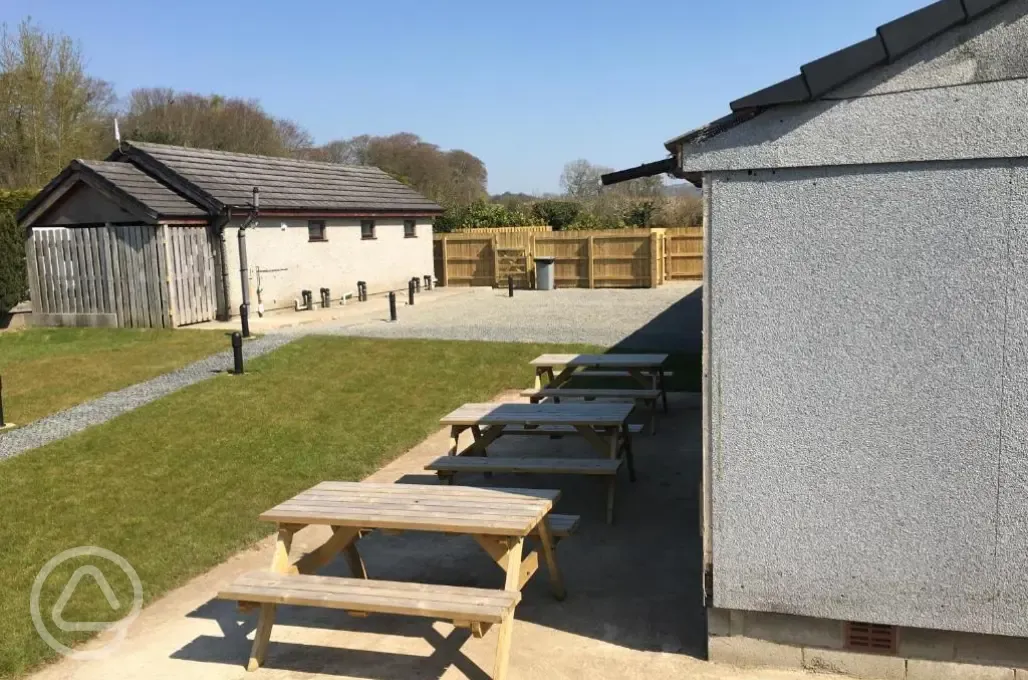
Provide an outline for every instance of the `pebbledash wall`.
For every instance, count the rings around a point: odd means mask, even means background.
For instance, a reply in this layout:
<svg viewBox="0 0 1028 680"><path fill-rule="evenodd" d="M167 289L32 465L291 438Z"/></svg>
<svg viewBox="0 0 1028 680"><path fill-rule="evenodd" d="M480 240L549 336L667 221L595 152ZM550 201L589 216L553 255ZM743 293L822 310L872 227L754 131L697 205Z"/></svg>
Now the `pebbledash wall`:
<svg viewBox="0 0 1028 680"><path fill-rule="evenodd" d="M704 173L708 270L705 282L707 378L705 546L712 561L714 610L772 613L991 635L1028 637L1028 289L1028 3L1017 0L969 25L957 28L901 59L812 103L774 107L736 128L679 150L683 169ZM1028 668L1028 641L1011 640L1022 652L1008 664Z"/></svg>
<svg viewBox="0 0 1028 680"><path fill-rule="evenodd" d="M304 218L276 218L269 215L260 217L260 226L247 230L246 236L251 302L255 310L257 304L258 268L260 272L261 299L266 310L291 307L304 289L311 290L317 304L321 287L328 287L334 300L347 291L356 294L358 281L366 281L371 294L392 290L405 289L409 280L415 276L422 277L433 272L432 229L431 218L416 218L416 238L404 237L403 218L375 218L376 232L374 239L361 239L360 219L324 218L326 241L310 241L308 235L308 220ZM237 237L240 220L235 220L224 227L229 278L230 309L234 315L242 301Z"/></svg>

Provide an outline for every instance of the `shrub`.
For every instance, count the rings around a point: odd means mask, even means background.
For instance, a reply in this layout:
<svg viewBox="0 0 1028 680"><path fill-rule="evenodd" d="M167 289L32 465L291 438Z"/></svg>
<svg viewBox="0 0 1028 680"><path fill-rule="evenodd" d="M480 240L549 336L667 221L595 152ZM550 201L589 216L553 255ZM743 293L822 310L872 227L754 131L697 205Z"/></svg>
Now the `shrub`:
<svg viewBox="0 0 1028 680"><path fill-rule="evenodd" d="M544 200L534 204L531 209L533 215L544 224L551 226L555 230L563 230L573 223L582 211L582 206L578 201Z"/></svg>
<svg viewBox="0 0 1028 680"><path fill-rule="evenodd" d="M436 218L434 224L434 230L438 232L447 232L462 228L523 226L544 224L534 216L518 210L508 208L503 205L479 201L470 204L448 208L444 213Z"/></svg>
<svg viewBox="0 0 1028 680"><path fill-rule="evenodd" d="M25 251L24 236L17 225L16 214L28 200L34 196L36 192L31 190L19 190L15 191L0 191L0 315L4 315L15 305L27 298L28 289L24 255Z"/></svg>

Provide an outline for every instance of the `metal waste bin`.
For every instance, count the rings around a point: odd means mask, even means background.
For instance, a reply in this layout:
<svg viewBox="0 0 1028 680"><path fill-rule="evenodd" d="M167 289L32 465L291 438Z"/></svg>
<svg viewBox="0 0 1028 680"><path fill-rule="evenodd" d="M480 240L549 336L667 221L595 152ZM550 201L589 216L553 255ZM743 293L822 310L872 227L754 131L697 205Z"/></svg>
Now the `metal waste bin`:
<svg viewBox="0 0 1028 680"><path fill-rule="evenodd" d="M534 260L536 276L536 290L555 290L554 266L555 257L536 257Z"/></svg>

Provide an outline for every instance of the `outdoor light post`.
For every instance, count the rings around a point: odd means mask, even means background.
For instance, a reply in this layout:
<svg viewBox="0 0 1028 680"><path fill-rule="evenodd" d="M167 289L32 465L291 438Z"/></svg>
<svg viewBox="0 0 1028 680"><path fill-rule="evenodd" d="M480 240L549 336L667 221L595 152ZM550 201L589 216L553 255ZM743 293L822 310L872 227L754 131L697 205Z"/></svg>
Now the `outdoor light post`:
<svg viewBox="0 0 1028 680"><path fill-rule="evenodd" d="M388 295L389 310L390 316L390 321L397 322L397 318L396 295L394 291L390 291Z"/></svg>
<svg viewBox="0 0 1028 680"><path fill-rule="evenodd" d="M244 373L242 346L242 335L238 332L233 332L231 338L231 343L233 352L234 368L234 373L240 375Z"/></svg>

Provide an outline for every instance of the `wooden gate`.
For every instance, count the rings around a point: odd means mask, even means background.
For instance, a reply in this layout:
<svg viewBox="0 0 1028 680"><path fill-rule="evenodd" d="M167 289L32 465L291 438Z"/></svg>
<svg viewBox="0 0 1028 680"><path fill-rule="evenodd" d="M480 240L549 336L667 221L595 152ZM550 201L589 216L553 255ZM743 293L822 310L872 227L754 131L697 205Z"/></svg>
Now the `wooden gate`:
<svg viewBox="0 0 1028 680"><path fill-rule="evenodd" d="M175 326L182 326L212 320L216 317L217 309L215 290L215 276L214 245L210 231L206 226L165 226L167 257L170 273L169 283L171 302L171 311Z"/></svg>
<svg viewBox="0 0 1028 680"><path fill-rule="evenodd" d="M211 319L215 316L213 252L206 227L174 227L150 225L129 225L33 229L25 244L34 324L44 326L72 326L168 328Z"/></svg>

